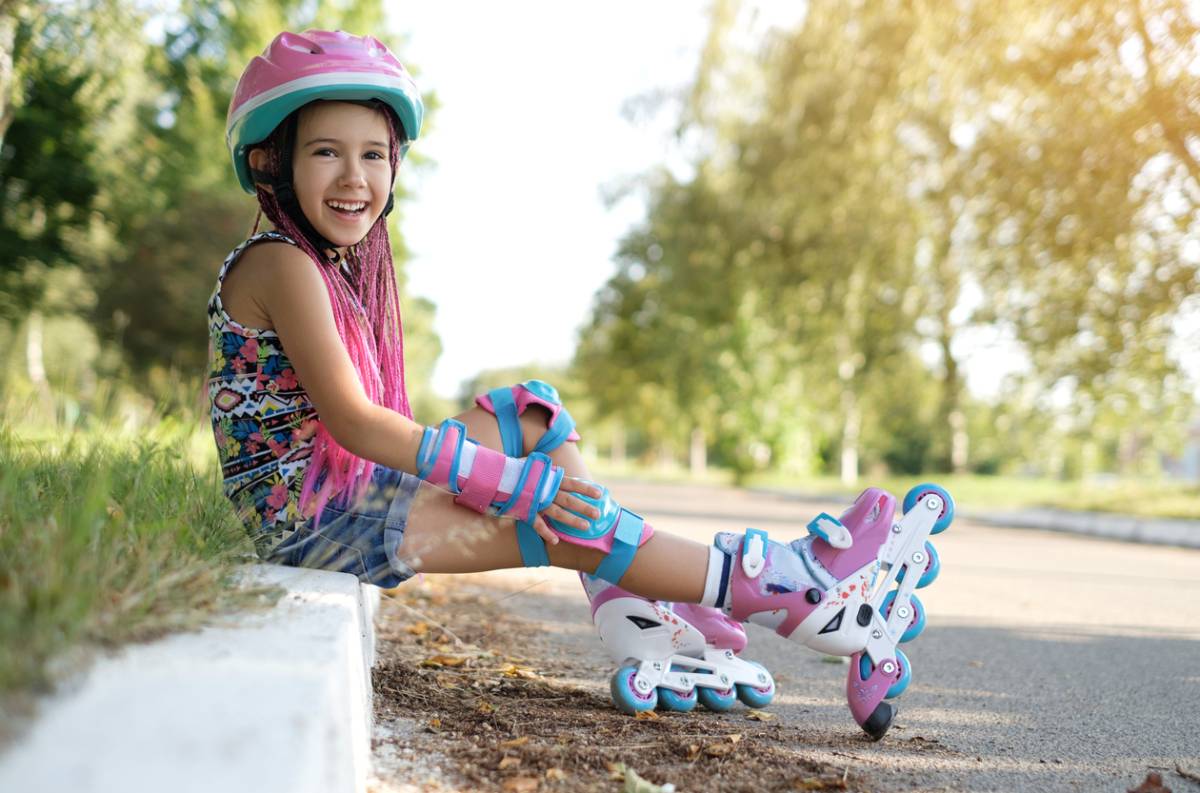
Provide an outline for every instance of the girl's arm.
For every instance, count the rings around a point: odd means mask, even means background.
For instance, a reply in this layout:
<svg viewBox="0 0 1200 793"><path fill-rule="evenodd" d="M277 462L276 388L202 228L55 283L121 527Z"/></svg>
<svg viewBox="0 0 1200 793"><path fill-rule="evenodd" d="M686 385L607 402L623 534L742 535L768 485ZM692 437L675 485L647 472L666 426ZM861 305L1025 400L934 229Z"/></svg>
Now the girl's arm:
<svg viewBox="0 0 1200 793"><path fill-rule="evenodd" d="M325 283L306 253L287 243L259 243L246 252L239 266L244 268L250 292L275 329L299 379L311 399L324 426L337 443L353 454L397 470L418 474L418 453L426 428L399 413L374 403L368 398L338 332ZM557 496L544 514L583 530L590 524L576 515L599 512L568 493L575 492L598 497L598 488L581 480L564 479ZM534 528L546 541L557 543L559 538L538 515L533 521Z"/></svg>
<svg viewBox="0 0 1200 793"><path fill-rule="evenodd" d="M370 401L338 333L325 283L306 253L288 243L259 243L246 253L260 252L252 264L252 291L257 295L322 422L336 442L351 453L391 468L415 474L417 470L417 452L425 428L407 417Z"/></svg>

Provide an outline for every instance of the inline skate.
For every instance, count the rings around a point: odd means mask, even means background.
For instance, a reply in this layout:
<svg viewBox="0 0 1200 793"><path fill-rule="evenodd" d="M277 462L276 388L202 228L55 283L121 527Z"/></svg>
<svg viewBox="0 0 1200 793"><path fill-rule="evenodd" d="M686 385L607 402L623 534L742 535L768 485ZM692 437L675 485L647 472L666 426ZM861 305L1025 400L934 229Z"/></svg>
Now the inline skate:
<svg viewBox="0 0 1200 793"><path fill-rule="evenodd" d="M656 708L687 713L699 704L712 711L728 711L739 700L753 708L764 708L775 695L775 684L769 672L761 665L738 657L747 644L744 627L717 609L698 605L648 600L596 577L580 574L591 604L593 619L605 647L619 667L610 680L610 689L616 708L631 714Z"/></svg>

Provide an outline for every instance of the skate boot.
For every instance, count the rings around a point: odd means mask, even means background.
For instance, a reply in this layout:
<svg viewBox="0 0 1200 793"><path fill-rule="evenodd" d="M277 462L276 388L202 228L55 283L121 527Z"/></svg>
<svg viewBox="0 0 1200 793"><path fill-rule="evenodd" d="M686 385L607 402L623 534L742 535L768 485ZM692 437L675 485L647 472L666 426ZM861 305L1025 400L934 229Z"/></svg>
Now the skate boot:
<svg viewBox="0 0 1200 793"><path fill-rule="evenodd" d="M947 492L939 486L924 484L910 490L903 501L903 516L894 521L895 497L875 487L864 491L839 520L824 513L809 523L809 536L786 545L768 540L765 532L751 529L744 534L719 533L713 543L727 554L727 589L717 603L734 618L770 627L782 636L827 654L851 657L847 685L848 704L856 721L873 740L883 737L897 713L894 704L882 701L902 694L911 679L911 664L897 645L915 639L925 627L925 611L912 590L932 584L940 569L937 553L927 538L948 528L953 518L955 504Z"/></svg>
<svg viewBox="0 0 1200 793"><path fill-rule="evenodd" d="M717 609L649 600L593 576L580 574L591 604L593 619L606 649L620 666L611 679L610 690L615 706L625 713L633 714L656 708L684 712L692 710L698 703L713 711L728 711L739 699L754 709L767 706L776 692L772 677L762 665L737 657L747 644L744 628Z"/></svg>

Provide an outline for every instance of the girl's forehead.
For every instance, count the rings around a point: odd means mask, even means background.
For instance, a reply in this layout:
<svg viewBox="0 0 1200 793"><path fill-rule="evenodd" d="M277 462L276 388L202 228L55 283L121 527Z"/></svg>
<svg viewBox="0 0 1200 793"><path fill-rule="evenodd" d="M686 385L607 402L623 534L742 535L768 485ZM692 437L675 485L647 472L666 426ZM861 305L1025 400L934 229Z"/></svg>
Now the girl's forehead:
<svg viewBox="0 0 1200 793"><path fill-rule="evenodd" d="M303 135L307 133L337 133L321 136L340 138L372 138L387 141L389 136L389 127L383 111L354 103L331 101L318 101L305 106L300 110L298 118L298 131Z"/></svg>

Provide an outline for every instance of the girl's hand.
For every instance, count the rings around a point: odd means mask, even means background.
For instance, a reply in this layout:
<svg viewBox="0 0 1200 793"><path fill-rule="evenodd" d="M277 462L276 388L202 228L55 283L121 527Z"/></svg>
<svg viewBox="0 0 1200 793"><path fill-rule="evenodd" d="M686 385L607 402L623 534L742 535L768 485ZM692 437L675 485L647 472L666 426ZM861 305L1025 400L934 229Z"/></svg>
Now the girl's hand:
<svg viewBox="0 0 1200 793"><path fill-rule="evenodd" d="M570 493L578 493L598 499L602 497L602 491L600 487L586 480L569 477L563 477L558 493L551 505L537 515L532 525L539 536L552 546L560 541L559 535L547 525L543 515L575 528L586 530L590 527L590 523L578 515L585 515L594 519L600 517L600 510Z"/></svg>

